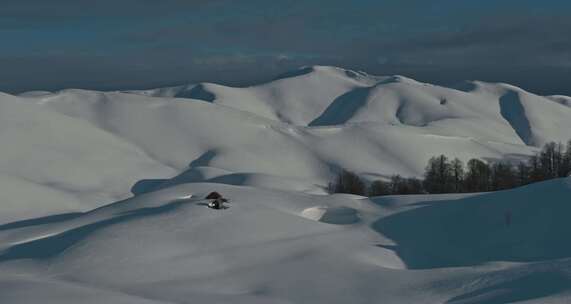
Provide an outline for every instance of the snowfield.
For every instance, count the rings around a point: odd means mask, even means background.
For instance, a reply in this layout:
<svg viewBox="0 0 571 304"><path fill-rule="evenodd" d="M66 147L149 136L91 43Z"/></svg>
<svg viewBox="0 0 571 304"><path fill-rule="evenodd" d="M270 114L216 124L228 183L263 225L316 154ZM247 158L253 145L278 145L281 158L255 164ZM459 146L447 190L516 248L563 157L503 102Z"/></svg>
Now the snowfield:
<svg viewBox="0 0 571 304"><path fill-rule="evenodd" d="M486 194L397 196L371 199L347 195L324 196L209 183L187 183L145 194L84 213L22 221L0 226L0 303L74 303L79 297L83 303L508 303L521 301L527 303L567 303L571 294L571 247L566 240L569 223L571 184L570 178L546 182L508 191ZM203 196L215 188L232 199L230 208L222 211L207 208ZM504 222L504 214L508 209L513 213L513 223L508 227Z"/></svg>
<svg viewBox="0 0 571 304"><path fill-rule="evenodd" d="M314 66L287 73L270 82L246 88L236 88L207 83L140 91L106 92L75 90L24 93L19 96L0 94L0 303L479 303L569 303L571 299L571 246L567 241L571 208L571 178L554 180L496 193L392 196L371 199L353 195L326 195L326 183L343 167L373 180L397 174L421 177L428 158L442 153L463 159L524 159L548 141L567 141L571 136L571 111L569 96L539 96L510 85L468 81L453 88L425 84L400 76L381 77L332 67ZM230 199L229 210L210 210L204 197L213 190Z"/></svg>

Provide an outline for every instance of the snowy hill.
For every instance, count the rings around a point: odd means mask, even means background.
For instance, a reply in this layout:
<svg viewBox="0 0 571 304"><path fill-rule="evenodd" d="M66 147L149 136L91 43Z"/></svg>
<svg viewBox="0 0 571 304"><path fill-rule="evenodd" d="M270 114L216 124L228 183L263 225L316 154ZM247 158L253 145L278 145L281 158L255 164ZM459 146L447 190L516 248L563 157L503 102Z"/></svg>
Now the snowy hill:
<svg viewBox="0 0 571 304"><path fill-rule="evenodd" d="M551 101L567 106L569 97L561 96L541 97L507 84L494 84L479 82L468 82L456 89L441 87L423 83L401 76L379 77L332 67L315 66L303 68L268 83L247 88L230 88L212 84L203 84L137 92L132 92L154 96L193 98L224 105L297 126L330 126L351 123L371 123L434 128L443 124L451 131L461 127L457 132L464 136L472 132L475 137L506 142L522 143L539 146L550 140L567 140L568 135L563 127L569 127L569 124L560 125L568 119L569 112ZM468 126L462 125L459 121L475 120ZM502 134L489 134L491 128L497 129ZM512 138L514 131L518 138ZM545 121L548 116L552 122Z"/></svg>
<svg viewBox="0 0 571 304"><path fill-rule="evenodd" d="M242 88L203 83L141 91L103 92L72 89L55 92L34 91L18 95L0 94L0 303L111 303L510 303L566 303L570 297L571 247L566 244L571 179L555 180L502 192L481 194L394 196L370 199L351 195L325 195L325 185L343 167L372 180L396 175L421 176L428 158L442 153L463 159L518 159L528 157L547 141L567 141L571 135L569 96L539 96L510 85L470 81L451 88L426 84L401 76L378 76L332 67L314 66L296 70L263 84ZM215 189L231 199L231 207L223 212L207 208L204 196Z"/></svg>
<svg viewBox="0 0 571 304"><path fill-rule="evenodd" d="M85 211L153 188L179 174L176 182L212 182L319 193L340 167L353 170L371 179L384 178L396 173L406 176L420 176L429 157L443 153L466 160L475 157L489 159L518 158L530 154L547 141L567 141L571 127L571 108L565 105L564 97L541 97L509 85L469 82L454 89L425 84L400 76L380 77L333 67L314 66L287 73L270 82L245 88L236 88L206 83L144 91L116 92L101 92L81 90L66 90L58 92L31 92L16 96L0 94L0 140L4 148L0 158L0 195L5 202L0 222L64 212Z"/></svg>
<svg viewBox="0 0 571 304"><path fill-rule="evenodd" d="M70 299L81 298L83 303L378 303L566 303L571 295L571 247L565 241L570 226L567 216L570 212L571 178L546 182L508 191L488 194L394 196L371 200L347 195L326 196L205 183L188 183L141 195L85 213L17 222L0 226L0 303L71 303ZM207 208L202 198L214 188L232 199L230 210L218 211ZM513 212L512 224L504 223L504 212Z"/></svg>

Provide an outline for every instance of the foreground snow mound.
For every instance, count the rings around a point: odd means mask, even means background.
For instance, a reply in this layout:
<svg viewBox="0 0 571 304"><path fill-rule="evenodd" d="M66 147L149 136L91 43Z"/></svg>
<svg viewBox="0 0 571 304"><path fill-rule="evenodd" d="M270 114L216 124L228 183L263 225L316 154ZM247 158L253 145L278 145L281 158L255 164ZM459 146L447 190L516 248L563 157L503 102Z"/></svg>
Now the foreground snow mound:
<svg viewBox="0 0 571 304"><path fill-rule="evenodd" d="M533 262L567 258L571 257L571 243L563 241L570 227L568 215L571 211L571 177L539 183L512 190L476 195L458 199L438 200L434 201L428 196L424 202L422 199L415 203L416 208L380 219L372 227L398 243L396 250L409 268L424 268L471 266L497 261L524 262Z"/></svg>
<svg viewBox="0 0 571 304"><path fill-rule="evenodd" d="M0 226L0 301L14 303L34 302L39 300L66 303L63 295L91 295L99 291L105 299L123 292L126 302L145 299L159 303L186 303L191 302L240 303L345 302L353 300L354 295L344 294L341 288L374 290L375 280L354 281L359 272L367 276L374 276L373 269L381 267L400 268L402 264L392 251L373 246L380 237L365 224L348 226L330 225L306 219L298 214L316 202L338 208L345 206L374 217L380 208L369 202L283 192L214 184L194 184L180 185L149 193L85 213L58 218L43 218ZM202 198L214 189L230 199L231 208L224 210L211 210ZM14 286L30 286L35 294L21 293ZM310 283L322 281L310 292L304 292ZM371 295L354 302L364 304ZM338 286L337 291L330 290L331 286Z"/></svg>
<svg viewBox="0 0 571 304"><path fill-rule="evenodd" d="M359 196L339 195L326 196L212 183L183 183L153 191L88 212L16 222L0 226L0 302L13 303L71 303L78 297L94 303L98 298L118 303L368 303L381 301L385 303L566 303L571 296L571 249L564 240L570 227L566 215L571 211L567 199L571 193L571 179L567 178L501 192L464 195L438 195L392 196L370 200ZM230 200L231 209L211 210L203 198L212 191L218 191ZM509 225L505 221L505 211L512 213Z"/></svg>

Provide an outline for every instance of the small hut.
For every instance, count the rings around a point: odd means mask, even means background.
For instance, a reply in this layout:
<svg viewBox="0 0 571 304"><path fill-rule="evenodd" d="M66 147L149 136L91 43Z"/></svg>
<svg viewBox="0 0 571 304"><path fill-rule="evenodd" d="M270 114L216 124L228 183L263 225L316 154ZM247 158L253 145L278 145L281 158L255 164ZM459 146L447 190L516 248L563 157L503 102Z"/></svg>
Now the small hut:
<svg viewBox="0 0 571 304"><path fill-rule="evenodd" d="M229 201L220 194L221 193L215 192L211 192L206 198L207 200L211 200L212 201L208 204L210 208L217 209L224 209L226 208L223 204L228 202Z"/></svg>

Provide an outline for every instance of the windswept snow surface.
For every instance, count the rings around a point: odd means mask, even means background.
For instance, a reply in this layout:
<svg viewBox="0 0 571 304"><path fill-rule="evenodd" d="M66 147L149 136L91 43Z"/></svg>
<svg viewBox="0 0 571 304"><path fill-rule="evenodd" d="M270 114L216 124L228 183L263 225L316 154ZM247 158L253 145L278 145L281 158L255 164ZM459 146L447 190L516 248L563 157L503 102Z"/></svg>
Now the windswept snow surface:
<svg viewBox="0 0 571 304"><path fill-rule="evenodd" d="M571 179L562 179L497 193L461 195L397 196L371 199L350 195L325 195L326 183L343 167L371 179L386 178L393 174L420 176L429 157L443 153L452 157L515 160L527 157L547 141L567 141L571 135L571 107L566 96L542 97L506 84L467 82L453 88L430 85L401 76L380 77L333 67L314 66L289 72L269 82L241 89L205 83L141 91L102 92L71 89L57 92L36 91L17 95L0 94L0 303L297 303L568 303L570 298L571 248L566 241ZM215 190L230 198L229 210L210 210L202 197Z"/></svg>

